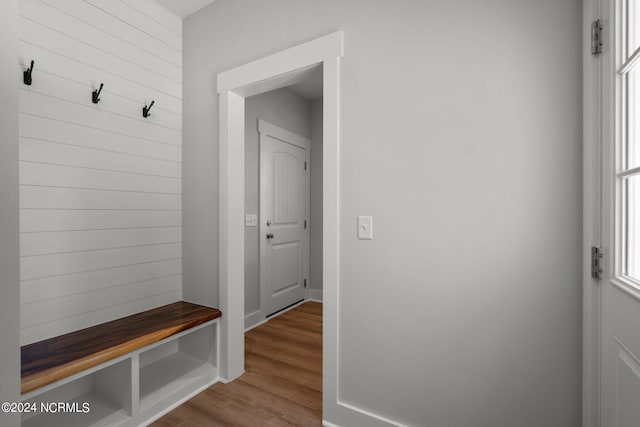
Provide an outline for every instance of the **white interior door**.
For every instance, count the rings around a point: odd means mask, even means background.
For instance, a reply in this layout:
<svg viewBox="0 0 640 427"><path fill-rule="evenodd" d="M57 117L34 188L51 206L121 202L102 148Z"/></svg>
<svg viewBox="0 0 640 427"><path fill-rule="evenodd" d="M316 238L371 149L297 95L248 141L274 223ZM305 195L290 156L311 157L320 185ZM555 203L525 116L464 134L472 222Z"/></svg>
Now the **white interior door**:
<svg viewBox="0 0 640 427"><path fill-rule="evenodd" d="M261 120L259 124L260 140L260 236L261 308L266 317L304 299L306 295L306 283L309 259L308 239L309 179L308 160L310 145L309 140L277 127Z"/></svg>
<svg viewBox="0 0 640 427"><path fill-rule="evenodd" d="M640 63L635 59L640 58L640 4L635 0L605 0L605 25L609 25L611 48L606 48L603 57L603 94L602 223L603 255L601 354L601 427L640 427Z"/></svg>

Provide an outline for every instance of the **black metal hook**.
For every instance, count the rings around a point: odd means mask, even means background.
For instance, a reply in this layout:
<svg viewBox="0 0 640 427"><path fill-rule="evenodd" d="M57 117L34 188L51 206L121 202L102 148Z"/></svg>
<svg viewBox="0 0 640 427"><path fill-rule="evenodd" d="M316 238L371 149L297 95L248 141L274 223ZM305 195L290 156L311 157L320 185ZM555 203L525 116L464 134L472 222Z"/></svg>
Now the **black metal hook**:
<svg viewBox="0 0 640 427"><path fill-rule="evenodd" d="M34 65L34 61L32 60L30 64L30 68L24 70L23 75L23 81L25 85L31 85L32 83L32 73Z"/></svg>
<svg viewBox="0 0 640 427"><path fill-rule="evenodd" d="M92 102L95 104L97 104L100 100L99 96L102 90L104 85L101 83L99 89L92 92Z"/></svg>
<svg viewBox="0 0 640 427"><path fill-rule="evenodd" d="M143 107L142 111L143 115L143 117L147 118L147 117L151 116L150 110L153 105L154 105L155 101L153 101L147 106Z"/></svg>

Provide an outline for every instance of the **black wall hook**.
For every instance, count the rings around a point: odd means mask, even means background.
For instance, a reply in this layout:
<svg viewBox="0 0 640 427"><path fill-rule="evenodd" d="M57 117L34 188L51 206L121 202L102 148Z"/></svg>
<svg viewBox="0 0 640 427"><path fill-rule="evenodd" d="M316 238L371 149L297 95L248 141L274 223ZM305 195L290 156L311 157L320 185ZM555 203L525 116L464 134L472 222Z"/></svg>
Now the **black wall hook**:
<svg viewBox="0 0 640 427"><path fill-rule="evenodd" d="M143 107L142 111L143 113L143 117L147 118L147 117L151 116L150 110L153 105L154 105L155 101L153 101L147 106Z"/></svg>
<svg viewBox="0 0 640 427"><path fill-rule="evenodd" d="M99 96L103 88L103 84L101 83L99 89L92 92L92 102L95 104L97 104L100 100Z"/></svg>
<svg viewBox="0 0 640 427"><path fill-rule="evenodd" d="M34 65L34 61L32 60L30 64L30 68L24 70L23 75L23 81L25 85L31 85L32 83L32 73Z"/></svg>

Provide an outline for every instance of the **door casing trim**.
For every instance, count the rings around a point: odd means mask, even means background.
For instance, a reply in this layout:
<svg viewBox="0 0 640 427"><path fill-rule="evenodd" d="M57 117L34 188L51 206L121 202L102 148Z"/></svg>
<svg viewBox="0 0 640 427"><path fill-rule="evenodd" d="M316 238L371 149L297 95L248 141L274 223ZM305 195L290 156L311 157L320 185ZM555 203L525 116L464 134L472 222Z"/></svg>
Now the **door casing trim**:
<svg viewBox="0 0 640 427"><path fill-rule="evenodd" d="M323 294L323 419L330 422L336 420L346 408L338 402L338 357L339 329L338 301L339 295L339 156L340 134L340 68L343 55L343 31L338 31L218 74L217 89L219 96L219 267L220 307L222 311L219 361L221 377L230 382L244 373L244 110L244 98L289 85L310 69L318 65L323 66Z"/></svg>

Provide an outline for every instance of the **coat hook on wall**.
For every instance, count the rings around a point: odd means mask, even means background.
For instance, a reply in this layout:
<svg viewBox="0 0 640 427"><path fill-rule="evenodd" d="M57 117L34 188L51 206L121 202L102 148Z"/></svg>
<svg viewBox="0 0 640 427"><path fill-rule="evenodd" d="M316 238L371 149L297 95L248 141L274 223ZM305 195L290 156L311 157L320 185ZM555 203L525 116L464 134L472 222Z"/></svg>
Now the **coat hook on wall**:
<svg viewBox="0 0 640 427"><path fill-rule="evenodd" d="M99 96L103 88L103 84L101 83L99 89L92 92L92 102L95 104L97 104L100 100Z"/></svg>
<svg viewBox="0 0 640 427"><path fill-rule="evenodd" d="M23 75L23 81L25 85L31 85L32 83L32 73L34 65L34 61L32 60L30 64L30 68L24 70Z"/></svg>
<svg viewBox="0 0 640 427"><path fill-rule="evenodd" d="M143 117L147 118L147 117L151 116L150 110L153 105L154 105L155 101L153 101L147 106L143 107L142 111L143 115Z"/></svg>

